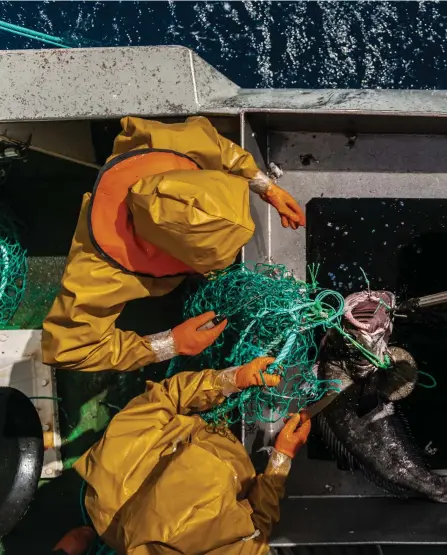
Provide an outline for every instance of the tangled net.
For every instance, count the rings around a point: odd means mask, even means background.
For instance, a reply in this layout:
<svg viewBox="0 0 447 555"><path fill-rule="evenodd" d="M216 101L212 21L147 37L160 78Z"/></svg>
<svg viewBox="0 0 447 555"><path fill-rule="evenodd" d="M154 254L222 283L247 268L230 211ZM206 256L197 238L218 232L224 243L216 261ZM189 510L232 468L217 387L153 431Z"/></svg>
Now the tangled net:
<svg viewBox="0 0 447 555"><path fill-rule="evenodd" d="M26 285L26 279L28 267L27 264L26 252L21 246L19 240L16 226L13 218L4 207L0 207L1 212L0 231L0 328L5 328L15 313L23 297Z"/></svg>
<svg viewBox="0 0 447 555"><path fill-rule="evenodd" d="M282 265L257 264L253 268L242 263L213 274L208 281L186 304L185 317L190 318L211 310L228 317L228 324L224 332L216 342L197 357L178 357L173 360L168 371L168 376L184 369L225 368L244 364L259 356L272 356L276 358L275 363L269 367L268 372L279 372L282 378L281 384L275 388L250 388L228 398L224 403L201 415L206 421L218 425L224 421L231 424L240 419L242 414L247 423L276 421L288 415L293 406L294 411L303 409L309 402L318 400L330 389L338 389L337 384L319 380L313 370L318 351L316 340L316 331L318 327L324 332L330 327L339 325L343 311L344 299L338 292L318 288L316 280L316 270L310 267L311 282L307 283L297 279Z"/></svg>

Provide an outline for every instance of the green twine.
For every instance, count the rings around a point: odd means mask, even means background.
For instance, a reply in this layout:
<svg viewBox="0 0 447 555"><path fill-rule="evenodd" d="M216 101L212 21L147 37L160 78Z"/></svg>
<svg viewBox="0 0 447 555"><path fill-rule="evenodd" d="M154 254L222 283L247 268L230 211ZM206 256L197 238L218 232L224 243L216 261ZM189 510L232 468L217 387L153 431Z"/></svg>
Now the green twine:
<svg viewBox="0 0 447 555"><path fill-rule="evenodd" d="M189 318L211 310L228 316L227 328L217 341L200 355L194 358L178 357L172 361L168 371L168 377L184 369L223 368L242 365L259 356L272 356L276 359L267 372L281 374L281 384L276 388L250 388L228 398L224 403L201 415L207 421L216 425L225 418L230 424L236 422L243 414L246 422L268 421L264 415L264 407L272 407L279 418L287 416L291 411L302 410L309 402L321 399L328 390L338 389L338 382L319 380L313 370L318 352L316 332L319 328L323 333L330 327L339 326L344 306L344 299L339 293L318 288L316 281L317 267L310 268L311 282L307 283L297 279L282 265L258 264L254 266L241 264L213 274L207 283L186 303L185 317Z"/></svg>
<svg viewBox="0 0 447 555"><path fill-rule="evenodd" d="M383 360L382 360L367 349L358 342L349 334L343 330L341 326L335 324L335 329L361 352L364 357L375 366L382 369L389 369L392 365L391 360L389 356L385 355Z"/></svg>
<svg viewBox="0 0 447 555"><path fill-rule="evenodd" d="M418 369L418 374L426 376L431 379L431 383L428 384L424 384L419 382L416 384L420 387L427 389L431 389L437 387L437 382L433 375L430 374L430 373L419 370Z"/></svg>
<svg viewBox="0 0 447 555"><path fill-rule="evenodd" d="M5 207L1 205L0 210L1 214L0 229L0 328L5 328L13 316L22 300L25 291L28 266L26 252L20 244L16 225L13 218Z"/></svg>
<svg viewBox="0 0 447 555"><path fill-rule="evenodd" d="M271 417L264 416L272 409L277 420L304 408L310 403L320 400L328 390L339 390L339 380L329 381L317 379L315 364L318 352L317 331L322 333L334 327L340 334L360 351L366 360L380 369L392 369L392 361L387 354L382 360L362 345L341 327L341 319L344 308L344 299L338 292L319 288L316 278L319 266L309 267L310 282L306 283L295 278L283 265L241 264L212 274L206 284L186 302L185 319L213 310L228 317L228 326L216 342L197 357L177 357L171 361L167 375L171 376L182 370L213 368L219 369L246 364L258 356L273 356L276 362L268 368L268 373L279 373L282 379L277 388L253 387L227 398L224 403L200 415L211 424L218 427L224 420L231 425L243 417L247 423L262 422L271 422ZM436 387L436 381L430 374L420 371L432 380L431 384L420 386L430 388ZM369 290L370 284L362 269Z"/></svg>
<svg viewBox="0 0 447 555"><path fill-rule="evenodd" d="M366 359L379 368L386 369L390 369L392 365L390 358L387 354L382 362L374 354L370 352L357 342L341 328L337 328L339 332L361 351ZM430 373L419 370L417 374L427 376L431 381L431 383L425 384L418 382L417 386L427 389L431 389L437 387L437 381ZM381 298L375 312L376 314L382 304L388 311L392 311L392 307L388 305ZM364 277L369 292L370 290L370 283L364 270L360 266L360 269Z"/></svg>

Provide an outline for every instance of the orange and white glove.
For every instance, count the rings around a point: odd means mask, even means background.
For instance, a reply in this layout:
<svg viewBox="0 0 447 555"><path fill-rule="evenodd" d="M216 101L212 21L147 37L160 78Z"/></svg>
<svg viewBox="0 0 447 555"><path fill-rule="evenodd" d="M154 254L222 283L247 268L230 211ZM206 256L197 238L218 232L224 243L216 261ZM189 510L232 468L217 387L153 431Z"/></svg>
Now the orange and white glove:
<svg viewBox="0 0 447 555"><path fill-rule="evenodd" d="M282 476L284 479L290 472L292 460L306 442L311 428L311 423L307 413L303 412L293 415L286 423L276 439L275 446L272 451L265 471L265 475L270 476Z"/></svg>
<svg viewBox="0 0 447 555"><path fill-rule="evenodd" d="M290 227L295 230L300 226L305 226L305 216L303 211L299 205L289 193L277 185L262 171L258 171L256 175L249 181L249 186L252 191L260 195L262 199L272 205L278 212L281 218L282 227Z"/></svg>
<svg viewBox="0 0 447 555"><path fill-rule="evenodd" d="M311 422L306 412L302 411L301 413L296 413L288 420L276 439L275 450L293 459L307 441L308 436L311 428Z"/></svg>
<svg viewBox="0 0 447 555"><path fill-rule="evenodd" d="M144 338L149 342L157 362L168 360L179 354L193 356L197 355L214 343L224 330L227 324L227 319L210 329L200 330L198 329L216 316L215 312L211 311L190 319L175 327L171 330L151 335Z"/></svg>
<svg viewBox="0 0 447 555"><path fill-rule="evenodd" d="M280 383L281 379L280 375L266 373L267 367L273 363L276 359L269 357L259 357L244 365L239 367L230 368L218 372L216 385L222 388L223 395L227 396L253 386L263 386L264 384L269 387L275 387Z"/></svg>
<svg viewBox="0 0 447 555"><path fill-rule="evenodd" d="M272 205L278 212L281 218L282 227L291 227L294 231L300 226L305 226L305 216L303 211L299 205L289 193L277 185L272 183L264 194L260 195L262 199Z"/></svg>
<svg viewBox="0 0 447 555"><path fill-rule="evenodd" d="M278 385L281 379L279 375L269 374L266 371L268 366L272 364L276 359L269 357L258 357L252 361L238 368L235 372L235 385L240 390L246 389L253 386L263 386L264 384L269 387L274 387Z"/></svg>
<svg viewBox="0 0 447 555"><path fill-rule="evenodd" d="M213 328L199 331L198 329L216 316L215 312L211 311L190 319L183 323L175 327L172 331L175 346L177 354L194 356L199 354L208 347L214 343L224 330L227 324L227 320L225 320Z"/></svg>

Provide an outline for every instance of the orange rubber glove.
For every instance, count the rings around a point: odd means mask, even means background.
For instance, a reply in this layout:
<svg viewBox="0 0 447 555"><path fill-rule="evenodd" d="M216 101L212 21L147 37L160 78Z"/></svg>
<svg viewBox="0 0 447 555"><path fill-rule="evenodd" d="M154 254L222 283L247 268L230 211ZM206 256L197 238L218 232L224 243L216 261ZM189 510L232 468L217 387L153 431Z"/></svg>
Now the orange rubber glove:
<svg viewBox="0 0 447 555"><path fill-rule="evenodd" d="M200 327L212 319L217 315L212 311L190 319L172 329L172 333L177 354L194 356L199 354L213 343L221 335L227 324L227 320L225 320L213 328L207 330L197 331Z"/></svg>
<svg viewBox="0 0 447 555"><path fill-rule="evenodd" d="M267 191L261 195L262 199L272 205L278 212L281 218L282 227L290 227L295 230L300 226L305 226L305 214L299 205L289 193L272 182Z"/></svg>
<svg viewBox="0 0 447 555"><path fill-rule="evenodd" d="M300 450L306 443L311 427L311 422L306 412L302 411L303 412L294 414L287 422L279 434L275 444L275 450L288 456L293 459Z"/></svg>
<svg viewBox="0 0 447 555"><path fill-rule="evenodd" d="M276 360L270 357L259 357L248 363L242 366L236 371L235 378L235 384L238 389L241 390L254 386L261 386L265 383L269 387L273 387L279 384L281 379L279 375L269 374L265 372L268 366Z"/></svg>

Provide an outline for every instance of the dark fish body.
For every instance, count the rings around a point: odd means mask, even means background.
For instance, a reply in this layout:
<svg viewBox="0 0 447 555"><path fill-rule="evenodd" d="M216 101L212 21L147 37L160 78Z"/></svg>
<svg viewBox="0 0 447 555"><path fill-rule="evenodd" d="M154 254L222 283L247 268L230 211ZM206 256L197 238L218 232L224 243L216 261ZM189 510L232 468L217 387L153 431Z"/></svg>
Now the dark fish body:
<svg viewBox="0 0 447 555"><path fill-rule="evenodd" d="M319 379L340 380L344 390L317 418L318 427L325 443L335 456L349 465L351 469L358 468L373 482L386 491L404 497L423 497L440 502L447 502L447 482L429 470L412 440L407 424L393 401L411 393L417 377L417 368L410 354L402 349L387 347L392 325L391 318L369 309L363 294L359 294L363 303L356 312L355 294L347 298L354 308L344 328L360 343L380 358L389 353L396 364L390 369L380 370L361 357L356 349L335 330L329 331L322 342L318 367ZM395 300L391 293L372 292L377 296L385 295L389 304ZM370 329L364 326L372 321ZM362 329L356 327L360 321Z"/></svg>

